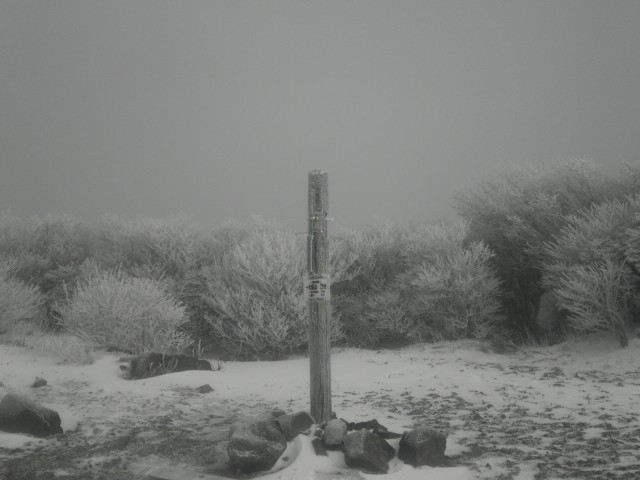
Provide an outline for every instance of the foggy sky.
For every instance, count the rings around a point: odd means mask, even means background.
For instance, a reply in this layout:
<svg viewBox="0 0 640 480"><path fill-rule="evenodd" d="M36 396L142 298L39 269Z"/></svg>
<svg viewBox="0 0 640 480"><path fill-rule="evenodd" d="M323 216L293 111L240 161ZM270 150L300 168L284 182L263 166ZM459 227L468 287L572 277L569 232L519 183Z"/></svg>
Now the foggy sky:
<svg viewBox="0 0 640 480"><path fill-rule="evenodd" d="M451 215L452 192L509 162L536 162L558 158L585 158L608 164L637 163L640 143L640 1L606 0L468 0L177 1L155 0L0 0L0 210L10 209L17 215L68 213L91 222L104 213L161 217L184 211L206 226L259 214L305 229L307 173L317 167L329 171L329 215L345 226L361 226L377 215L394 220L414 219L432 221Z"/></svg>

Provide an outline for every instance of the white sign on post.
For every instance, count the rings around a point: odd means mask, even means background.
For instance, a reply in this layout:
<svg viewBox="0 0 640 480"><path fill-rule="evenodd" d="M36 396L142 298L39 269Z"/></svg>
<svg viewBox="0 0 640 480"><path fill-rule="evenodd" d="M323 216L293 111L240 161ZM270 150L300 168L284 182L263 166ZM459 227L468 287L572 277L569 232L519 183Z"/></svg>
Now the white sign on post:
<svg viewBox="0 0 640 480"><path fill-rule="evenodd" d="M306 300L330 300L330 279L329 275L313 275L304 277L304 295Z"/></svg>

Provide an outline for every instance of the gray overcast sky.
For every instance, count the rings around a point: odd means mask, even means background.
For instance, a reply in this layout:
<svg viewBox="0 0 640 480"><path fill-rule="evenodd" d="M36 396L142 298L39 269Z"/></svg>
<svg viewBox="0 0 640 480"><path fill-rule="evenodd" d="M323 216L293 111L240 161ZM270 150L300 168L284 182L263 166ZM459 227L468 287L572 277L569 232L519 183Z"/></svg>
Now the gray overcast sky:
<svg viewBox="0 0 640 480"><path fill-rule="evenodd" d="M107 212L128 216L164 216L183 211L205 226L259 214L305 229L307 173L319 167L329 171L330 213L341 225L360 226L378 215L396 220L411 218L432 221L451 214L452 192L509 161L526 162L578 157L609 164L638 163L640 148L640 0L468 0L176 1L154 0L0 0L0 210L9 208L17 215L69 213L90 221Z"/></svg>

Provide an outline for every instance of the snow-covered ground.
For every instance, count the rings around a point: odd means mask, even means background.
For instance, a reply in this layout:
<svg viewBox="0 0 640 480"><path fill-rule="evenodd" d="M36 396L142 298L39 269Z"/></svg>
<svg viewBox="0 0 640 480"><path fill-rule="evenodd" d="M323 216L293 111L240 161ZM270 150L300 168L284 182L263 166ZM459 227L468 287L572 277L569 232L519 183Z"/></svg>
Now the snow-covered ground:
<svg viewBox="0 0 640 480"><path fill-rule="evenodd" d="M535 480L562 478L640 478L640 339L633 339L629 347L622 350L612 337L597 335L555 346L528 348L509 355L492 354L480 342L466 341L414 346L398 350L333 349L332 360L333 411L340 417L352 422L376 419L390 430L401 433L418 425L434 428L446 434L449 468L412 467L393 461L388 475L360 474L360 477L396 480L441 480L502 479ZM190 371L133 381L123 378L116 355L104 354L94 364L86 366L55 364L55 359L19 347L0 345L0 396L9 391L23 394L61 413L65 435L47 439L0 433L0 479L62 478L75 479L107 478L140 479L151 469L164 466L182 466L201 473L226 474L225 441L230 424L240 416L278 409L287 411L308 410L309 368L306 357L274 362L226 362L220 371ZM306 437L299 437L290 447L278 469L262 478L288 480L303 478L350 478L340 453L316 458ZM36 375L47 379L48 385L39 389L30 388ZM215 391L205 394L197 393L196 386L210 384Z"/></svg>

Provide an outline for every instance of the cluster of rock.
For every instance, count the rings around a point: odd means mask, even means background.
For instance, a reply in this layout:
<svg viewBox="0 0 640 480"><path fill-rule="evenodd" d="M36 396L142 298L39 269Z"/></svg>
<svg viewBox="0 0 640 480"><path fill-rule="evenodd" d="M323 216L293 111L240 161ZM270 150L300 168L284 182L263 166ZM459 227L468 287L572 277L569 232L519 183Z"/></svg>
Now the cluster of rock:
<svg viewBox="0 0 640 480"><path fill-rule="evenodd" d="M0 430L12 433L20 433L43 437L63 433L59 414L55 411L38 404L24 396L13 393L6 393L0 401Z"/></svg>
<svg viewBox="0 0 640 480"><path fill-rule="evenodd" d="M426 428L419 428L399 434L390 432L375 420L357 423L351 423L336 418L318 425L307 412L286 414L280 410L272 413L246 418L232 426L229 433L229 442L227 450L232 466L246 474L271 469L287 448L287 443L300 434L311 434L311 429L315 426L312 444L317 455L327 455L327 450L339 450L344 452L346 464L350 467L372 473L388 473L389 461L396 456L396 449L388 443L387 439L400 438L397 456L401 460L416 467L424 465L436 466L445 464L446 437L442 433Z"/></svg>
<svg viewBox="0 0 640 480"><path fill-rule="evenodd" d="M232 467L246 473L262 471L271 469L287 448L287 442L292 440L301 433L309 433L311 426L315 423L312 417L306 412L300 412L292 414L286 414L281 410L252 417L248 417L234 424L230 430L227 451Z"/></svg>

